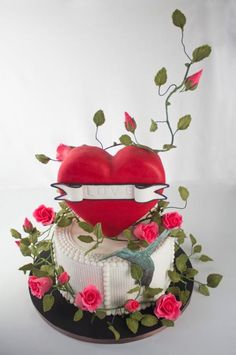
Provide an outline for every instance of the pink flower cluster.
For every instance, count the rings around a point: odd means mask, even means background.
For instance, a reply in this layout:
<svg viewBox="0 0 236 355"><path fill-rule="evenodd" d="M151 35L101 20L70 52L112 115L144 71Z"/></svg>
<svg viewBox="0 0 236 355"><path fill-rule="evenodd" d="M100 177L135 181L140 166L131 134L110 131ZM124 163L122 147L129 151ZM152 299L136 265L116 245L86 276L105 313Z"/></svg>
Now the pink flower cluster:
<svg viewBox="0 0 236 355"><path fill-rule="evenodd" d="M138 239L147 241L149 244L153 242L159 235L159 227L157 223L153 222L147 224L143 223L140 223L135 227L133 232L136 237Z"/></svg>

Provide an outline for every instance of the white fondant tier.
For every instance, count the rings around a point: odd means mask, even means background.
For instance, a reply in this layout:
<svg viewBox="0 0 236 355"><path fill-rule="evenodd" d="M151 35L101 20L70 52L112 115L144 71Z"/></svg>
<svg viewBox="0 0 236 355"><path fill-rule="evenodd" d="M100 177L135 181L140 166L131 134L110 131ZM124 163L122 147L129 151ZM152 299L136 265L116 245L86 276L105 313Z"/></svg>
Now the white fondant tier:
<svg viewBox="0 0 236 355"><path fill-rule="evenodd" d="M81 242L78 238L79 235L89 234L82 230L75 221L71 225L65 228L56 227L54 241L54 255L57 266L61 265L70 276L70 284L76 294L90 284L95 285L103 295L103 307L107 309L107 314L116 314L124 311L124 309L114 310L112 309L119 307L125 303L125 301L136 296L136 294L128 294L127 292L135 286L135 282L132 278L130 272L130 262L115 256L102 260L101 259L118 250L125 248L127 245L126 241L117 241L107 238L105 238L98 248L85 255L85 252L92 247L93 243L87 243ZM174 238L168 237L153 253L151 257L155 265L155 269L150 287L155 287L162 288L163 292L168 288L170 281L166 271L172 269L174 260ZM63 296L72 302L74 301L67 292L62 292ZM151 304L144 303L142 309ZM119 238L126 239L121 234ZM139 297L138 301L142 301L142 297Z"/></svg>

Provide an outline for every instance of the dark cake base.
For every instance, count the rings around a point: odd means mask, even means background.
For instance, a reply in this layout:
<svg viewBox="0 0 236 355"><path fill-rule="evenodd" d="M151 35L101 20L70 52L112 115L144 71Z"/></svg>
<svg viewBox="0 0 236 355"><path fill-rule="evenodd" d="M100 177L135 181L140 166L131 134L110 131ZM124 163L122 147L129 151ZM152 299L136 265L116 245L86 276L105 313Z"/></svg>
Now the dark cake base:
<svg viewBox="0 0 236 355"><path fill-rule="evenodd" d="M124 343L139 340L154 334L165 329L158 321L157 325L150 327L145 327L140 324L139 331L135 334L131 333L126 324L125 319L128 316L107 316L102 320L97 318L93 319L92 313L84 311L83 319L78 322L73 321L74 314L77 309L74 305L66 301L58 291L54 291L55 302L53 308L47 312L43 312L42 300L30 295L32 302L45 321L59 331L69 336L83 341L97 343ZM114 326L120 333L120 338L119 342L116 342L112 333L108 328L107 322L112 322ZM185 310L189 303L193 289L193 281L187 281L187 288L190 292L190 295L185 305L181 308L182 312ZM142 311L142 313L153 313L153 307L150 307ZM176 257L185 253L180 247L174 256ZM177 286L181 289L183 289L183 285L181 282L174 285ZM192 267L191 263L188 260L187 267Z"/></svg>

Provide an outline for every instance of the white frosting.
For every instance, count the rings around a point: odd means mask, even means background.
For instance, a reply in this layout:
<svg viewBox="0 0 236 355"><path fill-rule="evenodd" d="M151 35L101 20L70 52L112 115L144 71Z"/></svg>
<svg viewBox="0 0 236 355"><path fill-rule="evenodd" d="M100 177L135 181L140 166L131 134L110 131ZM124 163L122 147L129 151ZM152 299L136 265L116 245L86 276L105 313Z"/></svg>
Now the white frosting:
<svg viewBox="0 0 236 355"><path fill-rule="evenodd" d="M93 243L87 243L81 242L78 238L79 235L84 235L89 234L81 229L75 221L71 225L65 228L56 227L54 241L54 254L57 265L61 265L70 276L70 285L76 293L83 290L87 286L91 284L95 285L103 295L103 305L100 306L108 309L122 306L128 298L134 298L136 294L127 294L128 291L136 285L130 274L130 263L127 261L116 256L101 260L104 257L127 246L127 241L116 241L109 238L105 238L99 247L85 255L85 252L93 246ZM163 292L168 288L170 281L166 271L172 269L174 260L174 238L169 237L163 243L151 256L155 266L155 269L150 287L155 287L162 288ZM106 314L115 314L120 312L124 312L124 308L120 310L108 310ZM63 296L73 303L72 297L66 292L62 292ZM126 239L121 234L119 238ZM149 305L144 303L143 308ZM140 296L139 301L143 301Z"/></svg>

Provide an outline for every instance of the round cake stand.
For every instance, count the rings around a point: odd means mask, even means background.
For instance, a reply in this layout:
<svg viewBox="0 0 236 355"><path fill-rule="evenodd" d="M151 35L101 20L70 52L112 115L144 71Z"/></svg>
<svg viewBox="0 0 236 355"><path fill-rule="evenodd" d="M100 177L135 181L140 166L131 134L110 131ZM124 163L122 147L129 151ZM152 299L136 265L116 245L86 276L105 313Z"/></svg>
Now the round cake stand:
<svg viewBox="0 0 236 355"><path fill-rule="evenodd" d="M107 316L101 320L96 317L94 319L91 313L85 311L82 319L78 322L73 321L74 314L78 308L66 301L62 296L59 291L54 291L55 302L53 307L49 312L44 312L43 309L42 300L35 297L30 294L31 299L33 304L42 317L46 322L57 330L69 336L77 339L83 341L95 343L111 344L112 343L124 343L139 340L148 337L167 328L158 323L157 325L150 327L139 326L139 330L136 334L132 334L128 328L125 319L128 316ZM181 311L183 312L187 307L190 302L191 295L193 290L193 281L188 281L186 287L190 294L188 299L184 306L182 306ZM108 328L107 322L111 322L120 334L120 340L117 342L114 338L114 336ZM143 314L147 313L152 314L152 306L141 311ZM175 258L182 254L186 254L180 247L175 254ZM183 290L183 284L181 283L174 284ZM186 263L188 268L192 267L190 260Z"/></svg>

